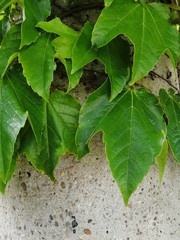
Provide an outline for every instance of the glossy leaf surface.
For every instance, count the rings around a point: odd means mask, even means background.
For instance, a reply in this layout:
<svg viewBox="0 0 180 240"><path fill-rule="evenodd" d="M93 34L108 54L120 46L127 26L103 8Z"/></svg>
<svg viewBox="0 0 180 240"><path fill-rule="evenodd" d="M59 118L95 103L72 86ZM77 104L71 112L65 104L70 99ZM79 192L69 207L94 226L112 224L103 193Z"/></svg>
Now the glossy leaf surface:
<svg viewBox="0 0 180 240"><path fill-rule="evenodd" d="M50 12L50 0L24 0L24 9L25 15L24 17L25 19L22 25L22 33L21 48L25 45L30 45L31 43L36 41L39 36L39 33L36 28L37 23L44 20L49 16Z"/></svg>
<svg viewBox="0 0 180 240"><path fill-rule="evenodd" d="M8 179L8 174L9 170L11 167L12 159L14 152L14 146L18 135L20 130L24 125L27 118L27 113L22 107L19 103L19 99L18 99L14 90L11 85L10 81L9 81L6 76L1 85L0 107L0 123L1 127L0 138L0 178L6 185L6 183Z"/></svg>
<svg viewBox="0 0 180 240"><path fill-rule="evenodd" d="M20 57L19 59L23 67L23 71L24 75L26 78L28 83L32 88L37 93L46 100L48 100L49 96L49 92L51 83L53 79L53 71L55 70L56 66L54 60L55 51L53 46L52 45L52 35L50 34L42 34L35 43L28 47L20 53Z"/></svg>
<svg viewBox="0 0 180 240"><path fill-rule="evenodd" d="M166 135L166 130L161 113L161 109L157 106L158 102L156 97L148 92L144 89L123 91L118 97L111 102L109 102L109 97L107 83L90 96L82 107L80 114L79 126L76 137L79 159L88 152L88 143L93 135L102 129L104 133L104 139L106 146L106 153L112 173L122 193L125 204L127 204L130 197L149 170L150 166L155 162L155 158L160 154Z"/></svg>
<svg viewBox="0 0 180 240"><path fill-rule="evenodd" d="M72 69L72 73L73 73L82 68L90 62L95 59L99 59L105 66L105 70L108 75L111 82L111 100L117 96L122 90L126 83L130 77L130 59L129 55L130 55L129 47L128 43L119 37L118 37L113 40L108 44L100 49L97 50L93 48L91 43L91 39L93 28L94 27L90 24L88 22L82 30L78 39L74 46L72 56L72 60L73 64Z"/></svg>
<svg viewBox="0 0 180 240"><path fill-rule="evenodd" d="M17 55L17 53L19 50L21 35L20 30L20 26L12 26L5 36L1 44L0 53L0 57L1 61L0 66L0 78L2 81L2 78L4 75L7 68L11 62Z"/></svg>
<svg viewBox="0 0 180 240"><path fill-rule="evenodd" d="M180 55L178 38L179 38L177 30L175 26L170 25L169 20L169 8L165 5L156 3L142 4L133 0L114 0L110 6L105 8L102 12L100 16L95 25L92 38L92 43L99 48L106 45L113 39L118 35L122 34L128 37L134 46L134 58L132 75L130 85L132 85L137 81L144 77L154 66L158 61L163 53L167 52L171 58L174 65L177 63L178 58Z"/></svg>

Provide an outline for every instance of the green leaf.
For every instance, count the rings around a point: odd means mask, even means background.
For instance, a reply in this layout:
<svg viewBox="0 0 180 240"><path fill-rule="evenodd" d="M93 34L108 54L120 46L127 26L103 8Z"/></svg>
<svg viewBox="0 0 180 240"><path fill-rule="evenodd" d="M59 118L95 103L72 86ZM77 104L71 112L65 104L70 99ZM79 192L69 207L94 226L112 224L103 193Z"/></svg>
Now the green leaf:
<svg viewBox="0 0 180 240"><path fill-rule="evenodd" d="M76 140L78 151L78 157L80 158L88 152L88 144L93 135L102 129L104 133L104 139L106 146L106 152L111 171L122 193L125 204L127 204L130 197L149 170L155 159L160 154L166 135L166 130L162 115L161 109L158 105L158 101L156 97L144 89L132 90L123 91L120 95L111 102L109 102L109 96L107 83L106 83L89 97L82 107L80 111L79 127L77 131Z"/></svg>
<svg viewBox="0 0 180 240"><path fill-rule="evenodd" d="M128 37L134 46L134 61L131 80L129 84L132 85L137 81L143 78L154 66L163 54L166 52L169 54L174 65L176 64L178 59L180 55L179 48L179 37L177 29L169 23L169 11L168 7L164 4L155 3L143 4L134 2L134 0L114 0L110 6L105 8L102 12L94 27L92 39L92 43L99 48L106 45L113 39L118 35L123 34Z"/></svg>
<svg viewBox="0 0 180 240"><path fill-rule="evenodd" d="M54 18L54 19L48 22L40 22L37 24L37 28L38 27L42 29L47 32L51 33L55 33L56 34L67 38L68 39L76 39L78 35L78 32L77 32L71 28L69 27L65 24L58 18Z"/></svg>
<svg viewBox="0 0 180 240"><path fill-rule="evenodd" d="M161 185L164 174L166 164L168 151L168 142L166 139L163 144L163 147L161 152L160 155L157 156L156 159L158 165L159 175L160 183Z"/></svg>
<svg viewBox="0 0 180 240"><path fill-rule="evenodd" d="M0 7L0 12L1 12L14 2L16 2L16 0L1 0Z"/></svg>
<svg viewBox="0 0 180 240"><path fill-rule="evenodd" d="M128 81L129 81L130 77L130 52L129 45L126 41L119 37L117 37L114 39L108 44L104 47L99 49L98 52L98 57L102 62L105 66L105 70L108 75L109 78L111 83L111 95L110 100L112 100L121 92Z"/></svg>
<svg viewBox="0 0 180 240"><path fill-rule="evenodd" d="M68 87L67 93L68 92L69 92L77 86L81 77L82 77L83 71L82 69L79 70L72 74L72 60L70 59L64 59L64 61L63 61L67 74L69 82Z"/></svg>
<svg viewBox="0 0 180 240"><path fill-rule="evenodd" d="M82 68L90 62L97 58L97 51L92 47L91 40L91 36L93 28L93 25L88 22L85 25L81 31L79 37L76 42L72 51L72 65L73 63L72 73L73 73Z"/></svg>
<svg viewBox="0 0 180 240"><path fill-rule="evenodd" d="M107 7L109 7L113 1L114 0L104 0L106 8Z"/></svg>
<svg viewBox="0 0 180 240"><path fill-rule="evenodd" d="M45 101L34 92L32 90L27 84L25 79L21 71L13 70L8 72L6 75L6 79L5 80L9 82L15 93L20 105L21 105L24 110L24 111L28 112L28 120L31 127L33 131L37 144L38 148L38 152L42 151L46 145L46 137L47 139L46 133L47 129L46 123L47 119L46 112L46 105Z"/></svg>
<svg viewBox="0 0 180 240"><path fill-rule="evenodd" d="M52 165L49 154L49 143L48 139L47 120L47 109L46 102L39 96L34 92L32 90L27 84L25 79L21 71L17 71L17 67L15 70L9 71L6 76L6 80L10 83L18 99L19 103L26 112L28 112L28 121L30 125L29 129L27 131L27 125L21 135L21 144L20 153L26 153L29 161L40 171L48 174L53 180L53 171L51 165Z"/></svg>
<svg viewBox="0 0 180 240"><path fill-rule="evenodd" d="M68 88L68 92L74 88L79 82L80 79L82 75L82 71L81 69L75 72L76 73L71 73L72 71L72 60L71 62L72 54L72 49L79 35L79 33L78 33L63 23L61 21L58 17L48 22L39 22L37 26L41 28L45 31L51 33L55 33L61 36L53 40L53 43L52 43L56 50L57 51L56 56L64 65L68 76L69 84Z"/></svg>
<svg viewBox="0 0 180 240"><path fill-rule="evenodd" d="M168 141L170 145L172 152L177 161L180 163L180 150L179 145L180 147L180 97L179 95L175 95L173 90L171 88L167 93L165 90L161 89L160 92L160 101L163 107L164 112L168 120L167 129L167 133Z"/></svg>
<svg viewBox="0 0 180 240"><path fill-rule="evenodd" d="M77 38L66 37L62 36L55 39L52 43L56 50L57 51L56 56L63 64L65 67L67 74L69 82L68 88L67 92L71 91L74 87L78 84L83 72L82 69L79 70L74 73L72 73L72 59L71 61L72 55L72 49Z"/></svg>
<svg viewBox="0 0 180 240"><path fill-rule="evenodd" d="M0 192L4 194L5 194L5 191L7 184L10 180L13 175L14 171L15 171L16 163L19 157L19 154L18 153L20 141L19 140L19 134L14 145L14 151L11 162L10 166L7 172L6 183L4 183L0 178Z"/></svg>
<svg viewBox="0 0 180 240"><path fill-rule="evenodd" d="M79 102L70 95L63 92L62 92L57 91L52 94L51 95L50 100L48 106L48 119L49 121L52 125L51 129L56 128L59 133L66 148L70 153L74 153L75 154L77 153L75 141L75 135L78 125L79 114L80 106Z"/></svg>
<svg viewBox="0 0 180 240"><path fill-rule="evenodd" d="M51 83L53 79L53 70L54 72L56 66L54 61L54 57L55 51L53 46L52 45L52 39L53 39L51 34L44 34L39 37L39 38L35 43L29 46L24 50L20 52L20 56L19 59L23 67L23 71L24 75L26 78L28 83L32 88L35 92L36 92L47 101L48 101L49 95L49 91Z"/></svg>
<svg viewBox="0 0 180 240"><path fill-rule="evenodd" d="M19 52L20 38L21 40L20 26L18 25L14 26L12 26L8 32L6 34L1 44L0 53L1 64L0 65L0 79L1 81L5 73L7 68L12 61L17 55L18 50Z"/></svg>
<svg viewBox="0 0 180 240"><path fill-rule="evenodd" d="M50 5L50 0L24 0L24 1L25 21L23 22L22 27L22 33L21 48L26 45L29 45L37 40L39 36L39 33L36 28L37 23L46 19L49 15L51 10Z"/></svg>
<svg viewBox="0 0 180 240"><path fill-rule="evenodd" d="M25 153L29 161L40 171L44 173L48 174L51 179L54 180L54 176L53 172L56 165L59 159L60 155L64 154L65 152L76 153L75 136L78 124L78 119L80 106L78 102L74 98L69 95L62 92L57 91L50 95L49 103L47 103L47 136L48 146L45 146L44 150L48 150L48 159L46 162L45 163L44 158L47 158L43 152L38 153L37 145L31 129L28 130L23 139L22 143L22 147L21 151Z"/></svg>
<svg viewBox="0 0 180 240"><path fill-rule="evenodd" d="M5 80L1 83L0 108L0 124L1 128L0 137L0 179L6 184L8 180L9 176L8 172L12 165L12 160L14 152L14 146L18 135L20 130L24 125L27 118L27 114L21 106L20 107L19 101L9 81L7 81L5 77Z"/></svg>
<svg viewBox="0 0 180 240"><path fill-rule="evenodd" d="M0 46L1 44L1 43L5 35L8 30L9 24L9 20L8 16L4 16L2 20L0 20Z"/></svg>
<svg viewBox="0 0 180 240"><path fill-rule="evenodd" d="M87 23L82 30L77 41L74 46L72 54L72 62L73 64L72 69L72 73L74 73L78 70L82 68L87 64L95 59L99 59L105 66L105 70L109 77L111 82L111 100L117 96L122 90L126 83L130 77L130 72L129 68L130 64L130 60L129 55L130 55L129 46L127 42L119 37L116 38L104 47L97 51L92 47L91 42L91 38L93 27L90 23Z"/></svg>

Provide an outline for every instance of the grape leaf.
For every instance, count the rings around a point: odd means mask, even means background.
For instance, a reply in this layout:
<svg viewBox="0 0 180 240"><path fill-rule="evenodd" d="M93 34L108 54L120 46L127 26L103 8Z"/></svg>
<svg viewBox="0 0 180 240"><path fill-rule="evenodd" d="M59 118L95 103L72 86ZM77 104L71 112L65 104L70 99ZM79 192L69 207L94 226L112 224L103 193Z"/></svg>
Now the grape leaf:
<svg viewBox="0 0 180 240"><path fill-rule="evenodd" d="M32 89L36 92L47 101L49 97L49 92L51 83L53 79L53 71L55 70L56 66L54 60L55 50L53 46L52 45L52 41L53 39L51 34L42 34L35 43L27 47L25 50L21 51L19 55L19 59L23 67L23 71L24 75L26 78L28 83L32 88Z"/></svg>
<svg viewBox="0 0 180 240"><path fill-rule="evenodd" d="M16 57L19 50L21 36L20 27L19 25L15 25L17 26L12 26L8 32L6 34L1 44L0 53L1 64L0 65L0 80L2 80L7 68L14 58Z"/></svg>
<svg viewBox="0 0 180 240"><path fill-rule="evenodd" d="M169 54L174 65L176 64L180 55L179 46L179 37L177 29L169 23L169 11L168 7L164 4L156 3L142 4L134 1L135 0L114 0L110 6L103 9L100 16L95 25L92 36L92 43L99 48L106 45L113 39L118 35L123 34L128 37L134 46L134 53L132 75L131 80L129 84L132 85L136 82L144 77L154 66L165 52Z"/></svg>
<svg viewBox="0 0 180 240"><path fill-rule="evenodd" d="M130 72L129 68L130 64L130 58L129 56L130 54L128 42L118 37L113 40L107 45L100 49L96 50L92 47L91 40L92 33L93 29L93 25L87 23L82 30L77 41L74 46L72 54L72 73L74 73L78 70L82 68L87 64L95 59L99 59L105 66L105 70L109 77L111 82L111 100L117 96L122 90L126 83L130 77Z"/></svg>
<svg viewBox="0 0 180 240"><path fill-rule="evenodd" d="M88 152L88 144L93 135L97 132L101 130L104 132L104 139L106 146L106 153L112 173L120 189L123 196L124 202L127 205L129 198L148 171L151 165L155 162L155 158L160 154L166 135L166 128L163 120L161 108L158 105L158 100L153 94L149 93L144 89L130 90L124 91L116 98L111 102L109 102L109 97L108 88L106 83L89 97L80 110L79 126L77 131L76 140L78 151L78 158L80 158Z"/></svg>
<svg viewBox="0 0 180 240"><path fill-rule="evenodd" d="M51 10L50 5L50 0L24 0L24 5L25 19L23 23L22 24L22 31L21 48L26 45L29 45L37 40L39 36L39 33L37 29L36 28L37 23L46 19L49 15Z"/></svg>
<svg viewBox="0 0 180 240"><path fill-rule="evenodd" d="M180 163L180 147L179 149L180 143L180 96L174 94L174 90L170 89L167 93L165 90L161 89L160 92L160 101L163 107L165 115L166 115L168 121L167 128L167 135L169 144L173 154L177 161Z"/></svg>
<svg viewBox="0 0 180 240"><path fill-rule="evenodd" d="M38 152L37 146L34 135L31 129L28 129L27 133L23 136L21 147L21 152L24 152L26 154L27 158L40 172L48 174L51 179L54 180L54 176L53 172L56 165L59 159L60 155L64 154L65 152L76 153L76 149L75 140L74 136L78 125L78 119L80 106L78 102L74 98L69 95L62 92L56 91L50 95L49 103L48 101L47 106L47 136L48 146L45 146L45 151L48 151L45 156L44 152ZM45 162L44 159L48 159Z"/></svg>

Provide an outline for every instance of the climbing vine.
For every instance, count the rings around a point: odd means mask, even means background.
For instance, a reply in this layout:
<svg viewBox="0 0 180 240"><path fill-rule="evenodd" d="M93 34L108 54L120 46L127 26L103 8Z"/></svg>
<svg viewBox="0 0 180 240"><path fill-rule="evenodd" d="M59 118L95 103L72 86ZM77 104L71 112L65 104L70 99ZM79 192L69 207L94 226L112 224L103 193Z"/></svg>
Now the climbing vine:
<svg viewBox="0 0 180 240"><path fill-rule="evenodd" d="M24 154L29 162L39 171L48 175L54 181L54 170L61 155L67 152L77 155L79 160L88 152L88 145L92 138L97 132L102 131L106 150L106 154L112 174L121 191L125 205L154 162L158 163L160 178L162 179L169 145L176 160L180 163L180 96L177 88L168 91L161 89L158 97L151 93L145 88L137 88L137 82L147 75L157 63L163 54L168 55L175 69L180 58L179 43L179 0L167 2L163 1L127 0L105 0L100 15L95 23L87 22L80 30L76 30L62 22L60 18L51 16L51 5L53 1L47 0L2 0L0 4L0 156L0 191L3 192L15 169L17 159ZM107 80L87 98L83 105L71 95L71 91L78 85L83 73L84 66L96 60L103 64L107 75ZM64 65L69 81L67 91L57 90L50 91L54 72L57 66L57 59Z"/></svg>

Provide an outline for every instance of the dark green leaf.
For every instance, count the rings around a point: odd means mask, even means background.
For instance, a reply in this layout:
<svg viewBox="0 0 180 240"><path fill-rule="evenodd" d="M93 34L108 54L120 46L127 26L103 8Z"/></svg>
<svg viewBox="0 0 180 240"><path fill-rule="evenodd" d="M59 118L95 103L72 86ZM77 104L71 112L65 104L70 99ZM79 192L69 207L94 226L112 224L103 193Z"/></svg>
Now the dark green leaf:
<svg viewBox="0 0 180 240"><path fill-rule="evenodd" d="M175 95L173 90L172 89L167 92L165 90L161 89L160 92L160 101L163 107L165 113L168 120L167 131L167 135L170 146L174 156L179 163L180 163L180 97L179 95Z"/></svg>
<svg viewBox="0 0 180 240"><path fill-rule="evenodd" d="M112 173L119 186L123 196L125 204L127 204L130 197L149 170L150 166L154 163L156 157L160 154L166 135L166 130L162 115L161 109L158 106L158 101L156 97L148 92L144 89L123 91L118 97L111 102L109 102L109 97L107 83L90 96L82 107L80 114L79 126L76 137L76 140L78 148L78 157L80 158L89 151L87 145L93 135L102 129L104 133L104 139L106 146L106 153Z"/></svg>
<svg viewBox="0 0 180 240"><path fill-rule="evenodd" d="M36 41L39 35L39 33L36 28L37 23L44 20L49 16L50 12L50 0L24 0L24 1L25 21L23 22L22 27L22 33L21 48L25 45L30 45L31 43Z"/></svg>
<svg viewBox="0 0 180 240"><path fill-rule="evenodd" d="M123 34L129 38L134 45L134 61L131 82L130 80L130 85L132 85L137 81L144 77L154 66L161 57L163 53L167 52L171 58L174 65L176 64L178 59L180 55L179 48L179 36L176 27L171 25L169 21L170 16L168 7L164 4L155 3L143 4L136 2L133 0L114 0L109 7L107 7L102 11L100 16L95 25L92 38L92 43L98 47L98 48L106 45L113 39L118 35Z"/></svg>
<svg viewBox="0 0 180 240"><path fill-rule="evenodd" d="M20 39L21 39L20 26L16 25L17 26L12 26L5 36L1 44L0 53L0 57L1 61L0 66L0 80L3 77L7 68L11 62L17 55L18 49L19 51Z"/></svg>
<svg viewBox="0 0 180 240"><path fill-rule="evenodd" d="M42 151L46 145L47 138L46 133L46 127L47 129L46 123L47 119L46 112L46 105L45 101L34 92L32 90L27 84L25 79L21 72L22 71L16 71L12 70L14 71L9 71L6 75L6 81L8 81L12 88L20 104L24 110L24 111L28 112L28 120L30 124L34 134L37 144L38 148L38 152Z"/></svg>
<svg viewBox="0 0 180 240"><path fill-rule="evenodd" d="M0 7L0 12L1 12L10 5L14 2L16 2L16 0L1 0Z"/></svg>
<svg viewBox="0 0 180 240"><path fill-rule="evenodd" d="M1 44L1 43L5 35L8 30L9 24L9 18L6 16L5 15L1 21L0 19L0 46Z"/></svg>
<svg viewBox="0 0 180 240"><path fill-rule="evenodd" d="M28 83L32 88L37 93L46 100L48 100L49 96L50 86L53 79L53 70L54 72L56 66L54 61L54 57L55 51L53 46L52 45L52 38L51 34L42 34L35 43L31 45L21 52L20 53L20 61L23 67L23 71L24 75L26 78Z"/></svg>
<svg viewBox="0 0 180 240"><path fill-rule="evenodd" d="M27 118L27 114L19 103L19 101L14 90L11 85L9 81L8 82L5 76L5 80L4 80L1 85L0 106L0 124L1 128L0 137L0 178L5 184L7 183L9 174L8 173L12 166L12 160L14 152L14 146L18 135L20 130L24 125Z"/></svg>
<svg viewBox="0 0 180 240"><path fill-rule="evenodd" d="M60 155L64 154L65 152L76 153L75 136L76 128L77 130L79 112L80 106L78 102L69 95L62 92L54 92L50 97L49 103L47 103L47 136L48 146L45 145L43 153L43 151L39 153L37 147L36 141L33 133L31 129L28 130L23 139L21 151L25 153L29 161L40 171L44 173L48 174L51 179L54 180L54 176L53 172L56 165L59 159Z"/></svg>
<svg viewBox="0 0 180 240"><path fill-rule="evenodd" d="M130 64L130 57L129 46L127 42L119 37L116 38L104 47L98 50L94 49L91 44L91 38L93 27L90 23L87 23L82 30L78 39L74 46L73 50L72 59L73 64L72 73L74 73L78 70L82 68L87 64L95 59L99 59L105 66L105 70L109 77L111 82L111 100L117 96L122 90L126 83L130 77L130 72L129 68Z"/></svg>

